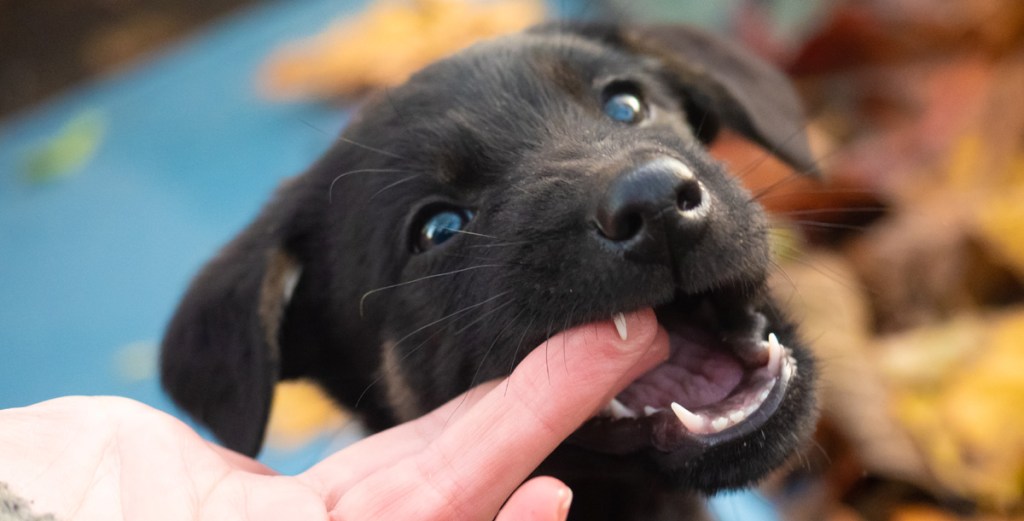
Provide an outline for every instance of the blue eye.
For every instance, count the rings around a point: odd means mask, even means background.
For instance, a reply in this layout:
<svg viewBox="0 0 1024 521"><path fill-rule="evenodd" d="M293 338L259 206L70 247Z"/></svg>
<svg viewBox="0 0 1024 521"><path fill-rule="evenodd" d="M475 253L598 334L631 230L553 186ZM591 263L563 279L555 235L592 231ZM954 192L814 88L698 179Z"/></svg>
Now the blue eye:
<svg viewBox="0 0 1024 521"><path fill-rule="evenodd" d="M472 217L471 213L465 210L447 208L435 212L424 220L415 247L416 252L422 252L442 244L452 238L466 226Z"/></svg>
<svg viewBox="0 0 1024 521"><path fill-rule="evenodd" d="M642 119L644 107L638 96L627 92L612 95L604 102L603 111L610 118L616 121L632 124L636 123Z"/></svg>

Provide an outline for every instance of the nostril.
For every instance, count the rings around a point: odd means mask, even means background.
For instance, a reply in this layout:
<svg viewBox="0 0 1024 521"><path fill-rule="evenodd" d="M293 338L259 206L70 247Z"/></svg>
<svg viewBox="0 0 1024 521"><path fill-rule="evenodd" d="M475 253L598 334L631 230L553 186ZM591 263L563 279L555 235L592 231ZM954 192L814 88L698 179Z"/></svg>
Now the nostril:
<svg viewBox="0 0 1024 521"><path fill-rule="evenodd" d="M640 232L643 225L643 217L639 213L631 212L624 212L614 215L609 219L598 219L597 223L600 234L610 240L618 242L629 240L634 237Z"/></svg>
<svg viewBox="0 0 1024 521"><path fill-rule="evenodd" d="M676 205L680 211L685 212L691 211L701 206L703 202L704 198L703 190L699 182L695 180L690 180L681 184L677 191Z"/></svg>

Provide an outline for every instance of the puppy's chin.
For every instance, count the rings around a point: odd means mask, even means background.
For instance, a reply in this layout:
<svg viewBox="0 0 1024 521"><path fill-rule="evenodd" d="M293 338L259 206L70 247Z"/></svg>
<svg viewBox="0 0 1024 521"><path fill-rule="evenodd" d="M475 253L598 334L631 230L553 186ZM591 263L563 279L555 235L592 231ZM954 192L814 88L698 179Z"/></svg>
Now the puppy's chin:
<svg viewBox="0 0 1024 521"><path fill-rule="evenodd" d="M789 324L779 319L767 306L755 307L750 300L723 291L694 296L678 295L672 302L654 307L660 324L670 333L670 358L637 379L611 401L598 415L584 424L567 442L598 453L640 458L679 485L705 492L750 485L781 464L809 437L813 426L813 361L799 344Z"/></svg>

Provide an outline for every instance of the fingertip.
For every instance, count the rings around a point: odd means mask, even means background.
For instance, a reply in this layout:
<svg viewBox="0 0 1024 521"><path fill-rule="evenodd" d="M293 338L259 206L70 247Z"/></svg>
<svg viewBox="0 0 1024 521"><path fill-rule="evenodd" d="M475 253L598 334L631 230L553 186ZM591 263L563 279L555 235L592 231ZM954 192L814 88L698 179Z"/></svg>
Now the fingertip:
<svg viewBox="0 0 1024 521"><path fill-rule="evenodd" d="M496 521L563 521L567 519L572 499L572 492L570 488L558 479L548 476L542 476L531 479L519 487L508 500L497 516Z"/></svg>
<svg viewBox="0 0 1024 521"><path fill-rule="evenodd" d="M558 491L558 496L560 500L559 506L556 512L556 520L561 521L565 521L567 520L573 497L573 494L571 489L563 484L562 488Z"/></svg>

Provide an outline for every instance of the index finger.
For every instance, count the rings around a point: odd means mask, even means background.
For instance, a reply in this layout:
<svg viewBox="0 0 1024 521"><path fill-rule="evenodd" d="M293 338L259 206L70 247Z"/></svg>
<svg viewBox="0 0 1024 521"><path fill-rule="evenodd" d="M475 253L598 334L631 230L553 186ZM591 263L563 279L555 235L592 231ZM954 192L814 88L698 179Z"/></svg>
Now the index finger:
<svg viewBox="0 0 1024 521"><path fill-rule="evenodd" d="M332 511L353 519L465 519L492 518L506 498L540 463L557 446L631 381L668 356L668 336L658 325L652 310L646 309L626 316L627 339L622 339L611 321L585 325L553 337L549 342L555 347L564 345L565 353L549 355L557 349L535 348L508 378L492 389L473 406L451 420L439 435L420 452L366 478L344 493Z"/></svg>

